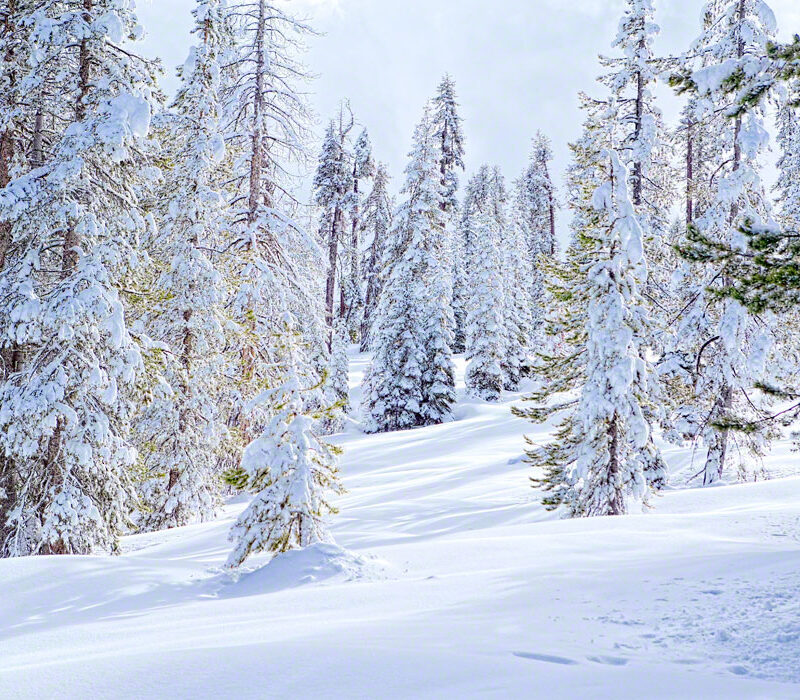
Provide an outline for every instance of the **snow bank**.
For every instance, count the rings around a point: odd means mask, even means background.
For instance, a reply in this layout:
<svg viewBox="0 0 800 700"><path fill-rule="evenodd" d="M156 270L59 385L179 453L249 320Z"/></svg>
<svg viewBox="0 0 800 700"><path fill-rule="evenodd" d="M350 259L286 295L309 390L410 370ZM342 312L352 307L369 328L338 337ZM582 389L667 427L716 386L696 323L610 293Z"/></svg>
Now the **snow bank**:
<svg viewBox="0 0 800 700"><path fill-rule="evenodd" d="M377 557L357 554L344 549L338 545L321 543L299 550L291 550L275 557L268 563L254 570L236 574L217 594L221 597L233 597L265 594L306 585L325 583L329 584L356 581L377 581L389 578L390 565Z"/></svg>

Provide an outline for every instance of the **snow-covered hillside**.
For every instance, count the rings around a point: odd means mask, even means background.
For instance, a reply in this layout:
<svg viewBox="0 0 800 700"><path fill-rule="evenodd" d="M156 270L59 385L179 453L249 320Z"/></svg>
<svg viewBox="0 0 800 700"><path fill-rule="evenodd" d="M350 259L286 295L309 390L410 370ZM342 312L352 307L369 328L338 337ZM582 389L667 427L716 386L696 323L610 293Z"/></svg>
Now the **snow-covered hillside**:
<svg viewBox="0 0 800 700"><path fill-rule="evenodd" d="M672 489L657 498L650 514L560 521L542 509L528 482L530 468L522 462L523 438L533 426L510 415L509 406L520 395L508 395L497 405L461 400L455 422L407 432L365 436L352 424L338 440L346 449L341 470L347 490L333 528L338 546L320 545L283 555L262 569L263 559L253 558L238 578L220 570L230 548L225 535L244 502L230 503L216 522L125 538L122 557L32 557L0 560L0 698L365 697L771 698L800 697L800 478L790 475L797 458L781 443L766 464L780 479L705 489ZM677 486L691 470L691 454L665 449ZM354 406L366 359L356 354L351 367Z"/></svg>

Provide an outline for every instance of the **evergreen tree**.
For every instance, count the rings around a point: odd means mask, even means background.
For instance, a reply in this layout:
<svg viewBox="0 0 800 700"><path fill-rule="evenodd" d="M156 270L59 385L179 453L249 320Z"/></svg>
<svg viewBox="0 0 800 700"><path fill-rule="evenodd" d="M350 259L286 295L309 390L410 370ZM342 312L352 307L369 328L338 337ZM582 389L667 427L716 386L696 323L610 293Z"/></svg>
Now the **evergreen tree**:
<svg viewBox="0 0 800 700"><path fill-rule="evenodd" d="M323 209L322 222L322 238L327 243L328 257L328 266L326 286L326 311L328 324L332 327L335 315L334 311L337 279L343 276L339 266L340 248L346 245L345 237L346 221L354 187L352 155L348 147L347 138L353 126L352 114L345 115L345 107L341 106L338 121L332 119L327 129L314 180L315 203ZM345 312L345 292L342 286L341 293L340 316Z"/></svg>
<svg viewBox="0 0 800 700"><path fill-rule="evenodd" d="M553 156L550 140L539 131L534 140L529 164L523 173L514 183L511 222L515 231L514 235L519 239L527 253L528 259L525 266L530 268L530 272L527 293L531 303L531 321L536 328L543 323L543 312L547 305L544 295L543 267L547 259L555 257L557 250L555 228L556 192L550 176L550 162Z"/></svg>
<svg viewBox="0 0 800 700"><path fill-rule="evenodd" d="M439 149L438 163L440 176L440 207L442 214L442 234L441 251L438 256L443 267L443 275L439 281L441 292L447 297L446 320L451 336L449 343L451 348L457 347L457 352L463 351L464 317L462 312L457 319L455 314L459 311L456 299L463 296L463 290L458 288L459 280L459 246L456 216L458 207L457 195L459 182L457 170L464 170L464 138L454 82L449 75L445 75L439 85L431 104L432 136Z"/></svg>
<svg viewBox="0 0 800 700"><path fill-rule="evenodd" d="M225 196L215 185L216 170L224 155L220 98L220 59L228 44L221 0L197 0L193 13L195 25L193 32L199 39L181 70L182 83L174 102L177 149L174 166L168 174L166 191L171 193L165 219L154 242L154 254L161 262L156 301L145 317L149 336L167 347L164 377L138 426L144 446L144 464L148 477L145 499L150 512L144 517L143 528L158 530L212 517L219 494L218 477L215 472L221 429L216 403L223 371L225 289L221 275L207 253L222 236L225 225Z"/></svg>
<svg viewBox="0 0 800 700"><path fill-rule="evenodd" d="M365 428L371 432L403 429L441 422L450 418L450 407L455 400L454 375L450 347L450 330L448 326L448 301L441 280L444 276L442 242L441 188L437 171L439 150L432 136L430 116L427 109L415 132L413 148L406 171L407 179L402 192L407 199L396 212L390 238L389 259L393 261L388 272L378 311L377 330L374 339L375 354L365 379L364 396Z"/></svg>
<svg viewBox="0 0 800 700"><path fill-rule="evenodd" d="M48 112L56 115L55 132L39 167L10 181L0 194L0 219L6 223L11 244L20 250L0 273L0 289L5 302L0 333L24 349L24 358L4 382L0 396L0 448L6 460L20 470L5 518L3 553L7 555L84 553L113 549L130 512L132 491L128 472L136 456L128 437L135 378L143 363L139 349L128 331L120 289L133 262L138 238L149 226L138 202L145 160L143 155L150 117L151 67L120 47L123 41L141 34L130 3L113 0L66 0L42 8L30 30L31 58L24 81L33 88L58 80L60 92L48 96Z"/></svg>
<svg viewBox="0 0 800 700"><path fill-rule="evenodd" d="M715 135L719 166L714 173L710 200L702 215L696 216L683 247L683 254L694 262L685 281L689 299L676 325L678 336L693 359L691 372L684 380L693 387L690 402L677 407L674 422L679 436L703 441L706 447L703 481L707 484L720 480L730 460L732 441L743 442L757 455L764 449L768 436L765 430L750 431L747 435L733 436L725 425L726 419L733 413L752 420L760 418L766 409L751 390L763 372L766 356L765 348L771 341L770 329L758 326L739 301L715 293L731 284L723 268L703 250L703 240L719 245L736 244L740 223L749 219L760 221L768 212L758 173L758 158L767 141L761 105L730 120L725 114L733 111L730 96L721 88L720 67L750 57L761 57L774 29L769 14L762 11L762 4L749 0L729 0L707 6L702 35L694 44L695 64L700 63L692 75L699 88L698 116ZM745 474L747 463L740 459L737 470L740 477ZM732 454L743 455L741 448Z"/></svg>
<svg viewBox="0 0 800 700"><path fill-rule="evenodd" d="M372 154L372 148L367 131L364 129L356 140L352 152L353 169L352 174L353 187L350 204L351 238L347 249L349 258L347 272L343 275L347 322L350 334L356 339L360 331L362 318L364 313L364 300L362 292L360 264L361 260L361 222L362 194L360 190L360 182L374 176L375 166Z"/></svg>
<svg viewBox="0 0 800 700"><path fill-rule="evenodd" d="M378 164L375 174L372 189L365 201L361 221L362 232L366 249L362 267L365 280L364 307L361 328L361 352L370 348L374 317L383 286L385 268L392 262L386 260L387 238L392 225L393 203L388 191L389 176L385 164Z"/></svg>
<svg viewBox="0 0 800 700"><path fill-rule="evenodd" d="M445 75L440 84L432 101L432 138L438 142L442 194L440 206L448 222L457 207L458 176L457 171L464 168L464 139L462 127L462 120L458 112L458 104L455 92L455 83L449 75Z"/></svg>
<svg viewBox="0 0 800 700"><path fill-rule="evenodd" d="M585 303L585 311L579 316L571 338L577 347L568 359L561 380L533 398L540 400L571 385L581 386L578 400L515 413L539 421L554 413L567 411L551 444L528 451L530 462L545 473L533 481L550 493L543 500L550 509L564 504L571 516L613 515L628 512L631 501L645 501L650 486L664 480L665 467L652 441L646 410L656 390L656 375L639 348L647 314L640 291L646 275L642 232L628 194L628 173L615 151L604 151L599 155L609 163L606 169L596 163L595 178L604 177L584 212L588 226L578 234L579 254L570 255L562 277L568 297L554 287L554 297L568 300L574 306ZM610 123L616 116L612 109L603 116Z"/></svg>
<svg viewBox="0 0 800 700"><path fill-rule="evenodd" d="M470 297L466 328L467 342L466 356L468 361L465 378L467 388L470 394L478 398L490 401L498 401L504 385L504 374L502 366L505 351L503 314L504 306L502 281L503 265L500 249L500 233L498 223L491 211L477 211L470 223L470 228L474 235L475 243L471 258Z"/></svg>
<svg viewBox="0 0 800 700"><path fill-rule="evenodd" d="M33 62L31 34L34 27L31 16L36 7L35 1L0 2L0 55L3 59L0 71L0 189L7 187L13 178L41 165L43 141L42 95L46 84L40 70L38 90L33 90L33 81L29 80L29 65ZM25 525L9 517L22 488L19 482L23 475L21 470L12 459L0 452L0 556L10 553L24 553L35 548L35 530L33 518L28 518ZM2 334L0 338L0 383L21 369L24 349L18 344L14 335ZM24 247L13 238L14 228L12 222L0 217L0 271L12 264L14 258L24 253ZM34 104L38 105L33 117L31 108ZM34 125L33 132L28 128L32 121Z"/></svg>
<svg viewBox="0 0 800 700"><path fill-rule="evenodd" d="M329 401L331 405L337 407L343 414L350 411L349 396L349 377L348 372L349 368L347 351L350 337L348 328L344 319L337 319L334 324L333 335L333 345L330 358L329 387Z"/></svg>
<svg viewBox="0 0 800 700"><path fill-rule="evenodd" d="M303 356L303 344L294 319L287 315L276 341L279 366L276 370L276 387L266 391L256 400L267 405L272 415L261 436L249 444L244 453L240 468L228 476L235 486L255 493L254 498L232 527L229 537L235 544L226 564L230 567L240 566L249 556L265 551L275 554L321 542L332 542L325 522L326 516L338 512L328 499L330 495L344 492L339 481L335 448L319 440L314 433L313 425L318 416L307 415L303 393L313 388L305 371L310 363Z"/></svg>

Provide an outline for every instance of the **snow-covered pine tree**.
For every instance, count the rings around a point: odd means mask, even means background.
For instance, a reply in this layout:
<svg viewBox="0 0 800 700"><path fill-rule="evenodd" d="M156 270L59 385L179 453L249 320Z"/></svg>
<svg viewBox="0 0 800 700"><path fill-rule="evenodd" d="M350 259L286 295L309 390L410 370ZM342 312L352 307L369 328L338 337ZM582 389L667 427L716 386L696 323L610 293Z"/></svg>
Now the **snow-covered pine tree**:
<svg viewBox="0 0 800 700"><path fill-rule="evenodd" d="M458 346L458 351L463 351L463 342L456 342L456 336L464 336L463 323L465 319L462 312L457 320L455 316L459 306L458 297L463 295L463 290L458 288L459 278L459 246L456 215L458 210L457 194L459 183L458 170L464 170L464 136L454 82L450 75L445 75L439 85L431 104L432 133L439 150L440 194L440 207L443 215L442 244L441 260L446 269L440 283L448 300L447 306L448 314L447 323L451 331L450 348Z"/></svg>
<svg viewBox="0 0 800 700"><path fill-rule="evenodd" d="M763 372L771 337L768 327L760 327L736 298L719 298L712 290L725 288L731 283L713 255L709 256L706 244L719 245L737 244L739 226L746 220L760 221L768 212L759 175L759 156L769 140L764 124L764 105L757 105L745 113L729 118L736 101L722 86L730 67L744 60L760 61L776 28L773 14L762 0L720 0L706 7L703 30L686 61L701 99L697 100L697 118L713 133L718 162L710 184L711 198L701 216L696 215L682 252L694 263L683 281L688 300L675 327L682 346L694 359L686 380L693 389L689 402L677 407L671 436L703 441L707 451L701 473L706 484L718 481L733 461L739 476L744 476L748 468L744 449L730 450L734 443L758 455L764 449L768 428L733 435L724 425L733 413L745 420L761 417L764 407L751 389Z"/></svg>
<svg viewBox="0 0 800 700"><path fill-rule="evenodd" d="M144 447L142 456L147 478L144 494L146 511L141 524L144 529L159 530L213 517L219 494L219 478L215 471L218 457L217 449L222 428L217 406L223 372L225 286L221 275L208 253L223 236L227 223L224 193L215 186L216 170L226 151L221 126L222 108L220 102L220 60L229 44L222 0L197 0L193 12L196 42L180 72L181 84L174 102L171 124L177 149L173 156L174 164L166 175L166 190L171 196L151 255L160 262L156 299L144 317L149 337L166 347L164 376L137 427Z"/></svg>
<svg viewBox="0 0 800 700"><path fill-rule="evenodd" d="M364 298L362 292L362 281L360 268L361 258L361 212L363 195L360 189L361 182L373 176L375 172L375 165L372 154L372 147L367 130L363 129L354 143L352 151L352 179L353 187L350 203L351 235L347 250L349 257L347 268L343 275L347 325L351 336L357 338L361 329L361 322L364 312Z"/></svg>
<svg viewBox="0 0 800 700"><path fill-rule="evenodd" d="M330 365L328 386L330 387L329 403L341 413L346 413L350 411L349 396L349 378L348 349L350 334L345 319L339 318L334 322L332 350L330 356Z"/></svg>
<svg viewBox="0 0 800 700"><path fill-rule="evenodd" d="M276 360L272 341L279 319L288 311L293 310L304 332L307 309L316 309L307 277L298 273L298 261L307 258L322 266L322 251L292 216L295 201L290 192L295 165L306 163L309 114L298 84L305 74L298 60L308 27L267 0L228 3L227 17L234 35L234 51L230 60L233 74L224 91L225 112L231 120L226 130L228 145L238 155L229 187L231 212L226 273L232 293L228 308L239 330L229 372L233 377L229 422L245 445L258 435L270 416L266 406L252 400L272 383L272 368Z"/></svg>
<svg viewBox="0 0 800 700"><path fill-rule="evenodd" d="M569 145L572 156L566 175L566 202L573 214L570 223L571 241L565 252L565 260L542 255L538 260L545 291L551 300L550 306L543 318L533 371L541 388L524 399L536 405L532 408L511 408L515 415L539 423L576 407L575 399L551 404L552 397L579 391L586 379L586 353L589 299L586 286L582 282L592 261L593 239L588 234L596 224L597 216L592 203L593 192L603 183L604 175L601 166L601 154L611 146L609 130L604 127L605 112L601 103L580 94L581 107L587 114L581 138ZM527 437L527 461L539 472L531 478L533 487L543 490L542 503L550 510L565 504L570 505L574 497L571 461L578 433L573 428L573 413L568 413L560 422L553 442L543 447Z"/></svg>
<svg viewBox="0 0 800 700"><path fill-rule="evenodd" d="M378 307L374 339L375 355L365 378L363 406L366 431L374 432L404 429L438 423L449 419L451 406L455 400L454 375L450 346L450 330L447 325L449 300L444 293L440 281L446 272L443 268L441 195L438 145L432 135L430 114L426 106L424 117L416 129L403 191L405 199L394 216L387 258L392 261Z"/></svg>
<svg viewBox="0 0 800 700"><path fill-rule="evenodd" d="M439 154L439 169L441 177L441 208L448 220L457 209L458 170L464 170L464 137L455 88L455 84L451 76L445 74L432 101L432 137L438 142Z"/></svg>
<svg viewBox="0 0 800 700"><path fill-rule="evenodd" d="M307 26L267 0L231 4L228 15L235 33L237 53L232 64L239 67L227 95L227 113L233 116L229 141L240 154L233 178L233 239L230 245L233 294L231 309L240 329L240 352L233 367L239 389L231 421L247 446L238 472L228 474L235 485L255 491L257 495L231 533L237 543L229 562L234 566L256 549L282 550L307 544L322 536L319 521L326 509L325 490L333 485L333 467L329 452L313 435L326 417L320 406L321 386L318 362L301 351L302 339L314 334L320 323L308 271L323 267L323 252L292 216L296 203L290 192L293 163L305 162L308 112L297 82L305 75L298 60ZM315 337L311 351L318 354L321 339Z"/></svg>
<svg viewBox="0 0 800 700"><path fill-rule="evenodd" d="M0 54L2 61L0 68L0 191L8 185L12 179L40 165L43 137L41 110L35 110L35 117L30 105L41 104L41 90L33 92L25 79L32 59L31 52L33 47L30 39L32 27L31 14L36 8L35 0L10 2L0 2ZM34 546L33 540L22 541L28 536L25 528L11 522L8 517L14 508L17 496L21 490L19 482L23 475L18 466L0 451L0 557L11 551L26 552ZM0 339L0 383L20 369L23 356L22 349L13 337L2 335ZM0 271L11 263L12 258L24 252L21 245L12 245L13 226L10 221L0 218ZM33 134L28 127L32 120L34 125ZM15 531L16 542L10 541Z"/></svg>
<svg viewBox="0 0 800 700"><path fill-rule="evenodd" d="M326 229L321 232L320 238L328 251L328 265L325 296L327 321L331 329L336 315L335 309L337 280L343 277L339 264L340 248L346 246L345 233L348 213L354 187L352 157L347 140L354 123L348 107L341 105L338 120L331 120L326 131L313 184L315 202L323 211L321 220ZM342 287L340 310L340 314L344 311L345 303L344 289Z"/></svg>
<svg viewBox="0 0 800 700"><path fill-rule="evenodd" d="M511 224L516 230L514 235L522 241L528 256L527 266L531 269L528 285L527 295L530 299L532 323L536 329L542 325L546 306L543 273L542 268L547 260L555 257L557 250L555 229L556 193L550 174L550 165L553 155L550 140L541 132L537 132L528 166L519 178L514 182L512 203Z"/></svg>
<svg viewBox="0 0 800 700"><path fill-rule="evenodd" d="M491 172L490 188L491 196L490 203L491 213L495 221L498 233L497 244L501 260L500 275L502 293L500 314L502 319L501 328L503 343L501 362L503 373L503 387L508 390L516 390L527 362L527 347L529 340L530 299L526 289L529 279L528 270L524 264L526 256L524 247L520 247L520 235L509 222L508 209L508 198L504 177L498 167L494 167Z"/></svg>
<svg viewBox="0 0 800 700"><path fill-rule="evenodd" d="M653 56L653 43L660 30L654 19L654 0L627 0L613 46L623 54L618 58L601 57L600 63L609 71L598 80L607 87L616 104L617 114L615 142L619 156L630 173L630 193L636 216L642 229L648 272L642 294L651 303L650 316L652 321L640 335L640 342L651 346L659 356L671 343L665 337L669 332L669 310L672 296L669 282L677 266L677 260L672 248L675 241L668 239L669 225L668 213L674 204L674 181L678 179L672 165L671 141L665 127L652 90L661 67Z"/></svg>
<svg viewBox="0 0 800 700"><path fill-rule="evenodd" d="M468 361L465 378L468 391L474 397L489 401L497 401L504 387L505 375L502 366L506 349L504 331L503 261L500 250L501 234L495 213L486 206L484 211L477 210L471 218L470 227L474 242L471 252L469 287L470 291L466 329L466 357Z"/></svg>
<svg viewBox="0 0 800 700"><path fill-rule="evenodd" d="M0 333L25 349L20 368L7 377L0 395L0 450L22 473L11 512L6 514L4 555L88 553L100 549L112 551L133 503L128 471L136 457L128 439L133 382L143 360L128 331L119 287L136 258L137 239L149 226L137 202L145 160L142 154L150 118L151 67L121 46L123 42L141 35L131 3L121 0L67 0L42 7L31 27L31 60L24 80L31 91L58 78L59 91L47 96L54 132L39 167L10 181L0 194L0 219L10 226L11 245L20 246L19 255L0 272L0 289L5 302Z"/></svg>
<svg viewBox="0 0 800 700"><path fill-rule="evenodd" d="M580 398L560 405L516 412L539 421L557 411L569 410L550 445L529 449L529 458L535 467L544 469L544 475L533 480L551 494L543 500L549 508L565 505L570 516L614 515L629 512L631 502L645 501L650 485L664 478L664 464L650 437L647 409L657 385L656 375L639 348L647 314L640 290L646 275L642 232L628 194L628 173L614 150L600 153L607 163L604 182L596 189L591 201L594 216L586 208L587 227L579 233L582 260L574 269L576 277L565 277L573 295L569 301L584 300L586 304L583 331L573 338L581 345L559 386L549 387L552 393L579 379ZM612 108L603 117L610 123L616 116Z"/></svg>
<svg viewBox="0 0 800 700"><path fill-rule="evenodd" d="M796 231L800 230L800 118L797 108L791 105L784 96L783 103L779 107L777 117L777 124L778 128L777 141L780 151L780 157L777 164L779 173L775 188L779 210L778 216L784 228ZM798 91L800 91L800 81L797 81Z"/></svg>
<svg viewBox="0 0 800 700"><path fill-rule="evenodd" d="M362 269L365 282L364 305L360 336L360 348L363 353L371 346L371 337L373 326L373 319L380 297L385 275L385 266L391 262L385 260L388 233L392 225L393 203L388 191L389 176L385 164L377 164L372 189L365 201L361 218L362 235L366 248Z"/></svg>
<svg viewBox="0 0 800 700"><path fill-rule="evenodd" d="M236 487L255 493L254 498L232 527L229 537L235 545L226 563L230 567L240 566L249 556L266 551L275 554L321 542L332 542L325 517L338 511L329 501L330 496L342 493L337 466L337 449L321 441L314 433L313 424L321 415L309 415L302 395L313 388L314 379L307 374L309 364L295 320L288 314L284 317L281 329L273 340L279 360L275 371L275 388L268 389L255 400L268 406L271 416L260 437L247 446L239 469L229 475L229 479Z"/></svg>

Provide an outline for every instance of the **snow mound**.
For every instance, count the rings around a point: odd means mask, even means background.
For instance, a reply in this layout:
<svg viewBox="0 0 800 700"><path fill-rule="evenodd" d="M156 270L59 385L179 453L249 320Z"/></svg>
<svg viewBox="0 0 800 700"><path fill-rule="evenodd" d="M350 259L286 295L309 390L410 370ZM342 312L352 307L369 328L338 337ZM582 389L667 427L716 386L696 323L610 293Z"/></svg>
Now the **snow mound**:
<svg viewBox="0 0 800 700"><path fill-rule="evenodd" d="M302 549L285 552L275 557L267 564L254 570L239 575L237 579L223 588L218 597L237 597L270 593L312 584L329 583L342 583L354 581L376 581L389 579L390 565L385 561L371 555L360 555L333 544L320 543Z"/></svg>

